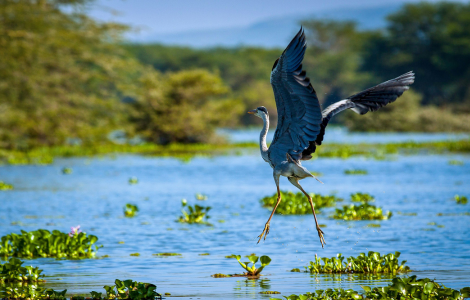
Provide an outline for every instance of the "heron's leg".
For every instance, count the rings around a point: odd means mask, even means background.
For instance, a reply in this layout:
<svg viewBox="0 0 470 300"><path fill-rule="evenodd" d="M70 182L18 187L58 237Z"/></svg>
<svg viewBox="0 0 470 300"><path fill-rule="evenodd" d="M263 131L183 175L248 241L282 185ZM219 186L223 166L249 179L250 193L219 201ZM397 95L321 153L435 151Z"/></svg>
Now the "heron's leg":
<svg viewBox="0 0 470 300"><path fill-rule="evenodd" d="M326 243L324 238L323 235L324 234L323 232L320 228L318 223L315 211L314 206L312 199L308 193L307 194L299 183L298 184L298 179L294 177L289 177L288 180L295 186L299 189L306 195L311 206L316 225L316 228L323 248Z"/></svg>
<svg viewBox="0 0 470 300"><path fill-rule="evenodd" d="M274 214L277 207L281 201L281 195L279 185L279 180L280 174L278 174L274 173L274 178L277 188L277 195L278 195L276 204L268 220L265 225L265 227L261 235L257 236L259 237L258 244L263 237L264 234L264 241L269 233L270 221Z"/></svg>

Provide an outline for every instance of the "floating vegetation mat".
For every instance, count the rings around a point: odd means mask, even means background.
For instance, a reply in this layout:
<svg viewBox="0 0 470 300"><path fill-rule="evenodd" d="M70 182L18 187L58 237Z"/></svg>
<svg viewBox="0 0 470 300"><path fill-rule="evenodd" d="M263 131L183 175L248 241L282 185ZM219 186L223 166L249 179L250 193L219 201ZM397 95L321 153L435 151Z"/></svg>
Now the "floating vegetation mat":
<svg viewBox="0 0 470 300"><path fill-rule="evenodd" d="M71 233L64 233L57 230L50 231L43 229L28 232L21 230L21 234L12 233L5 236L1 237L0 248L0 256L6 257L11 256L26 258L49 257L78 259L81 258L94 258L98 249L102 247L94 244L99 240L96 236L87 234L83 232L79 232L79 227L73 228Z"/></svg>
<svg viewBox="0 0 470 300"><path fill-rule="evenodd" d="M122 280L115 279L115 285L111 286L104 285L105 294L91 290L90 295L93 300L116 299L141 300L149 300L162 299L160 294L156 292L157 286L153 284L138 282L130 280ZM46 299L63 300L67 299L66 290L60 291L56 291L52 289L47 289L33 285L15 287L5 286L4 291L0 291L0 297L3 299L17 299L44 300ZM85 300L85 297L81 296L74 296L69 298L71 300Z"/></svg>
<svg viewBox="0 0 470 300"><path fill-rule="evenodd" d="M313 274L324 273L368 273L377 274L381 273L388 274L394 274L408 272L410 271L409 267L405 266L406 260L399 263L398 259L400 255L400 252L390 253L382 256L377 252L369 251L367 255L365 253L361 253L356 257L347 257L346 262L340 252L336 257L328 258L322 258L315 255L315 261L310 261L309 265L305 267L305 271ZM293 269L292 271L299 272L299 269Z"/></svg>
<svg viewBox="0 0 470 300"><path fill-rule="evenodd" d="M37 283L43 281L44 275L41 275L42 271L38 267L26 266L21 266L24 262L17 258L10 258L8 261L2 264L0 262L0 284L9 283Z"/></svg>
<svg viewBox="0 0 470 300"><path fill-rule="evenodd" d="M306 196L302 192L292 193L294 192L281 191L281 195L282 199L276 210L275 214L293 215L308 214L312 213L311 207ZM317 194L310 194L316 210L320 210L325 207L332 207L337 203L344 200L333 195L329 196L324 196ZM264 197L260 201L263 207L273 209L276 204L277 200L277 192L271 196ZM316 211L317 213L320 211Z"/></svg>
<svg viewBox="0 0 470 300"><path fill-rule="evenodd" d="M361 286L364 292L358 292L351 289L347 290L341 289L316 290L315 292L310 292L303 294L283 297L288 300L349 300L370 299L385 300L408 299L443 300L461 300L470 297L470 287L466 287L459 290L448 288L428 278L419 279L414 275L406 278L397 277L393 279L391 284L385 287L377 287ZM269 298L272 300L282 300L278 298Z"/></svg>
<svg viewBox="0 0 470 300"><path fill-rule="evenodd" d="M335 210L335 213L331 216L333 219L348 220L346 221L357 220L384 220L389 219L392 215L391 211L386 211L384 215L382 208L370 204L366 202L358 205L353 204L349 205L345 205L341 208Z"/></svg>
<svg viewBox="0 0 470 300"><path fill-rule="evenodd" d="M148 155L177 157L186 160L198 155L208 156L238 153L244 149L255 149L260 146L256 143L248 143L220 144L174 144L168 145L146 144L135 145L107 143L103 144L87 145L75 145L33 148L25 151L0 149L0 163L15 164L51 164L56 157L91 156L109 154L135 153ZM419 153L423 150L433 153L456 152L463 153L470 152L470 138L465 140L451 141L429 142L420 143L412 142L381 144L336 144L332 143L323 145L313 154L314 158L319 157L333 157L348 158L352 156L364 156L379 159L384 159L386 155L402 153L405 154L414 154Z"/></svg>

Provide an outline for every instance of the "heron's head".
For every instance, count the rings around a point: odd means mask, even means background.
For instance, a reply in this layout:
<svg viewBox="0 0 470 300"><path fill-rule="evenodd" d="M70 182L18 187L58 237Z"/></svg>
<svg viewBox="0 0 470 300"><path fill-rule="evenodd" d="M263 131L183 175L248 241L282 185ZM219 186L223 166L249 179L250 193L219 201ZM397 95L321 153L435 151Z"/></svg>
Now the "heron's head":
<svg viewBox="0 0 470 300"><path fill-rule="evenodd" d="M263 116L268 116L268 112L266 108L263 106L261 106L253 110L248 111L247 113L255 115L261 118L263 118Z"/></svg>

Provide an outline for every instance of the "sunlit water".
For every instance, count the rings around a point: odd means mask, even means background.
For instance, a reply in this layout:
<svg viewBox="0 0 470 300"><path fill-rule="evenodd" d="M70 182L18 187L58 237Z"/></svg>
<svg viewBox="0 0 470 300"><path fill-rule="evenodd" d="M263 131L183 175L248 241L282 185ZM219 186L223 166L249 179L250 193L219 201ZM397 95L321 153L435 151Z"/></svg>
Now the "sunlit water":
<svg viewBox="0 0 470 300"><path fill-rule="evenodd" d="M335 194L346 199L354 192L365 192L376 196L376 204L395 213L390 220L345 222L327 218L334 209L326 209L319 216L319 222L328 226L324 229L327 246L321 250L312 215L290 216L275 215L271 223L271 231L265 242L256 243L270 212L259 204L259 199L276 192L271 169L256 152L240 156L223 156L212 158L196 158L186 163L177 159L122 155L117 157L60 159L48 166L0 166L0 179L14 185L14 191L0 191L0 235L43 228L68 232L71 226L81 225L83 230L99 237L98 244L105 245L97 254L111 256L104 259L71 260L37 259L26 262L44 269L48 276L46 285L55 289L68 289L68 293L87 293L92 290L103 292L102 285L112 285L116 278L155 283L160 293L170 292L173 296L197 299L268 299L270 295L260 295L259 291L274 290L286 295L333 287L361 289L359 285L387 285L389 278L362 279L355 276L320 276L288 272L293 268L303 269L315 255L331 257L340 252L346 257L371 250L384 254L399 251L417 276L433 278L449 287L460 288L470 285L470 216L462 214L470 211L470 204L458 205L452 199L455 194L470 196L470 155L435 155L393 156L383 161L360 158L342 159L320 159L303 163L309 170L322 173L323 185L312 179L306 179L301 182L307 191L324 194ZM235 259L226 259L225 255L236 254L246 255L254 252L258 255L268 255L273 259L258 281L242 278L212 278L210 274L221 273L230 274L243 272ZM210 213L213 227L175 223L180 214L182 197L188 199L189 203L212 206ZM137 204L140 210L136 218L123 218L123 206L127 203ZM344 169L366 169L369 175L344 175ZM161 252L180 252L183 257L156 257L151 254ZM196 201L193 195L198 192L208 195L208 201ZM284 178L281 182L281 189L296 190ZM130 176L136 176L140 182L134 186L128 183ZM60 170L66 166L73 169L73 174L65 175ZM449 160L461 160L464 165L450 165ZM381 224L380 228L366 226L371 223ZM129 256L138 251L141 257ZM210 256L198 256L207 251ZM430 221L443 226L429 225Z"/></svg>

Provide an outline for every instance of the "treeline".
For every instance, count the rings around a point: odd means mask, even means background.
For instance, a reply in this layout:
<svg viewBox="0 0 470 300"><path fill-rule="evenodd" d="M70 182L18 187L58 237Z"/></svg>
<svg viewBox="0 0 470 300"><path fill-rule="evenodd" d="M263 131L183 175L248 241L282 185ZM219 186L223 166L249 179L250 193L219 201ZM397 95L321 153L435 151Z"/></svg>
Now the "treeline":
<svg viewBox="0 0 470 300"><path fill-rule="evenodd" d="M119 142L146 140L163 144L175 142L211 142L217 127L230 125L241 113L242 105L231 98L230 89L217 74L203 69L185 70L174 73L163 73L138 61L121 46L121 35L128 28L119 24L96 22L83 13L83 6L90 0L3 0L0 8L0 149L29 149L34 147L70 144L93 144L109 142L111 132L121 131ZM66 5L71 13L64 13Z"/></svg>
<svg viewBox="0 0 470 300"><path fill-rule="evenodd" d="M276 110L269 78L272 65L283 49L244 48L229 49L219 48L202 50L158 45L125 44L121 36L128 28L120 24L97 22L87 16L82 6L91 0L3 0L0 11L0 149L28 149L40 146L107 143L110 139L126 143L146 141L162 144L177 142L212 142L217 139L214 132L217 127L257 124L258 119L246 116L245 111L261 105L266 106L275 122ZM444 2L409 4L388 18L389 24L385 30L364 32L357 29L354 23L311 20L303 22L308 36L308 50L303 64L324 106L370 86L412 70L416 72L416 82L398 103L376 113L363 116L360 123L352 113L337 120L356 130L445 131L469 131L470 95L470 4Z"/></svg>
<svg viewBox="0 0 470 300"><path fill-rule="evenodd" d="M470 105L470 4L446 2L434 3L407 4L387 18L388 26L384 29L373 31L360 31L354 22L340 22L324 20L307 20L302 23L307 32L308 48L303 64L324 107L363 89L413 70L416 74L416 81L412 86L413 93L405 93L398 103L376 113L363 116L347 113L336 120L354 130L395 131L469 131ZM284 49L243 48L229 49L220 48L204 50L169 46L132 44L125 47L143 63L163 72L169 72L187 69L202 68L217 72L232 89L235 96L248 109L261 105L266 106L274 120L276 110L269 79L272 64ZM260 120L243 115L240 122L247 125ZM357 118L364 118L360 123Z"/></svg>

